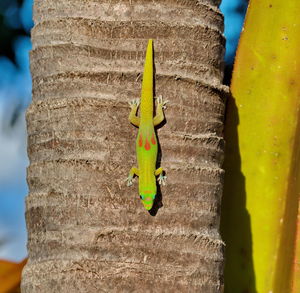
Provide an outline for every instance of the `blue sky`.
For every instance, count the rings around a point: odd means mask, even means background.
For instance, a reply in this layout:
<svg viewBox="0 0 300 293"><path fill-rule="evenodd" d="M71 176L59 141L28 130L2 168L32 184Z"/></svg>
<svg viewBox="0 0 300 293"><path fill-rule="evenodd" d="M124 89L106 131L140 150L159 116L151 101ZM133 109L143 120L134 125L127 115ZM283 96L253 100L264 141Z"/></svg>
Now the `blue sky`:
<svg viewBox="0 0 300 293"><path fill-rule="evenodd" d="M232 64L234 60L235 53L241 30L243 25L244 19L244 15L246 11L247 5L247 0L223 0L220 6L221 11L224 15L225 30L224 32L226 39L226 45L225 62L228 64Z"/></svg>
<svg viewBox="0 0 300 293"><path fill-rule="evenodd" d="M17 67L6 57L0 56L0 165L0 259L6 259L14 261L19 261L26 257L26 228L24 215L25 209L25 197L29 191L26 182L26 169L28 162L26 151L26 140L25 111L31 100L31 81L29 67L29 51L31 48L31 43L29 37L21 36L14 41L14 48L16 56ZM220 8L225 15L225 35L227 39L225 60L228 64L233 62L236 46L243 22L243 11L245 11L246 0L223 0ZM32 24L32 4L33 0L26 0L20 10L10 9L6 16L6 21L12 26L22 26L26 31L30 31ZM22 114L18 116L14 115L18 112ZM15 19L19 19L18 23L16 23ZM18 13L18 18L14 17Z"/></svg>
<svg viewBox="0 0 300 293"><path fill-rule="evenodd" d="M11 62L8 58L0 55L0 160L0 259L6 259L19 261L25 257L27 253L26 248L26 229L24 215L25 206L24 199L28 191L26 180L26 167L28 163L26 152L26 142L25 111L31 100L31 81L29 69L29 62L28 53L31 48L30 38L25 36L20 36L14 40L13 46L16 56L16 65ZM29 32L32 25L32 15L31 10L32 4L32 0L26 0L21 9L17 9L13 7L7 11L5 21L13 27L22 27ZM18 18L14 15L18 13ZM16 113L21 113L21 115L16 115ZM17 23L13 21L18 19Z"/></svg>

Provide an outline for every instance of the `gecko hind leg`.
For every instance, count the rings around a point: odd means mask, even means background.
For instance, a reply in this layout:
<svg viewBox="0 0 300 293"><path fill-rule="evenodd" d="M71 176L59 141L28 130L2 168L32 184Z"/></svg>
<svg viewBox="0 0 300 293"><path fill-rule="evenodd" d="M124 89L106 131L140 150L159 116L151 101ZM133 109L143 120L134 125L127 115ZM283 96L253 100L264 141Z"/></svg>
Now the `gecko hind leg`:
<svg viewBox="0 0 300 293"><path fill-rule="evenodd" d="M162 95L157 97L157 101L156 114L154 118L153 117L153 122L154 126L156 126L160 124L165 118L163 111L166 107L166 105L168 101L163 101Z"/></svg>
<svg viewBox="0 0 300 293"><path fill-rule="evenodd" d="M129 121L134 125L138 127L139 127L140 122L140 118L136 115L137 111L138 108L140 103L140 99L135 99L129 102L129 103L131 110L129 116Z"/></svg>

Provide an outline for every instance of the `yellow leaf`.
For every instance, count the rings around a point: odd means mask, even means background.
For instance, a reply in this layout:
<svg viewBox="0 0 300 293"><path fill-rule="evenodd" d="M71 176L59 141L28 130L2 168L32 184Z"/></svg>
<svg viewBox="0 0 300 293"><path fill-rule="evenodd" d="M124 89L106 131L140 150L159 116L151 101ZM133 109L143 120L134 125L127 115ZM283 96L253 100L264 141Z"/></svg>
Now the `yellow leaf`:
<svg viewBox="0 0 300 293"><path fill-rule="evenodd" d="M225 292L289 293L300 278L296 271L300 267L296 264L296 233L300 186L300 84L299 80L300 72L300 1L264 0L252 0L249 5L244 28L238 49L231 86L232 96L229 100L225 127L227 147L224 167L226 172L222 213L222 231L226 246Z"/></svg>
<svg viewBox="0 0 300 293"><path fill-rule="evenodd" d="M20 292L19 290L21 278L21 273L23 268L27 261L25 258L22 262L18 263L16 263L4 260L0 260L0 293L13 293Z"/></svg>

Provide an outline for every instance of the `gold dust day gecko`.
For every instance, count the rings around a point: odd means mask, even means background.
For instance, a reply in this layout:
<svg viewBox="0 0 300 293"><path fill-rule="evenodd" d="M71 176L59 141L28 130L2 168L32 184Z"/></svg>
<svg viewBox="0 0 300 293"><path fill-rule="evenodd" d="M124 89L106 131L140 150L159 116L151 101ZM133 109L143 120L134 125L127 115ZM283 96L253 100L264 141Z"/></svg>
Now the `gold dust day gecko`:
<svg viewBox="0 0 300 293"><path fill-rule="evenodd" d="M156 178L159 174L158 183L165 185L166 178L163 174L164 171L162 167L156 169L156 165L158 149L157 139L154 127L160 124L164 119L164 115L163 110L167 101L163 101L161 96L156 99L157 103L156 114L153 118L153 87L154 81L153 58L153 42L150 38L148 42L145 61L142 85L141 100L137 99L130 102L131 111L129 115L129 121L135 126L139 127L138 135L136 141L136 151L138 164L138 168L132 166L127 179L127 184L128 186L132 185L134 175L139 176L139 194L143 204L147 210L151 210L157 191ZM140 117L137 116L137 110L140 106Z"/></svg>

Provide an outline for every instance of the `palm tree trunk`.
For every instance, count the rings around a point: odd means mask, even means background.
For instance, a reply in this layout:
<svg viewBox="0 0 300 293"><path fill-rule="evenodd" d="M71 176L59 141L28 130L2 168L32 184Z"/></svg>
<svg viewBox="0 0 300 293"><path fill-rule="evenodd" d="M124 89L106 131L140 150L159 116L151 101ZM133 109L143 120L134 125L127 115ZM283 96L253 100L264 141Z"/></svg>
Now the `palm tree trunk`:
<svg viewBox="0 0 300 293"><path fill-rule="evenodd" d="M28 130L28 153L31 161L28 170L29 192L26 215L29 238L28 242L29 260L23 272L22 292L204 292L222 292L223 243L219 235L219 219L223 172L221 168L224 145L222 135L225 94L227 90L221 83L223 75L222 62L224 49L223 18L217 7L219 0L102 0L35 0L34 9L35 26L32 31L33 49L31 53L31 67L33 82L33 101L27 112ZM161 207L152 216L143 208L138 195L137 183L129 189L124 181L131 166L135 164L135 137L138 131L128 123L129 101L140 96L143 63L148 38L154 38L155 63L156 69L155 93L169 100L166 116L167 122L158 132L161 149L161 164L167 171L168 185L161 188Z"/></svg>

